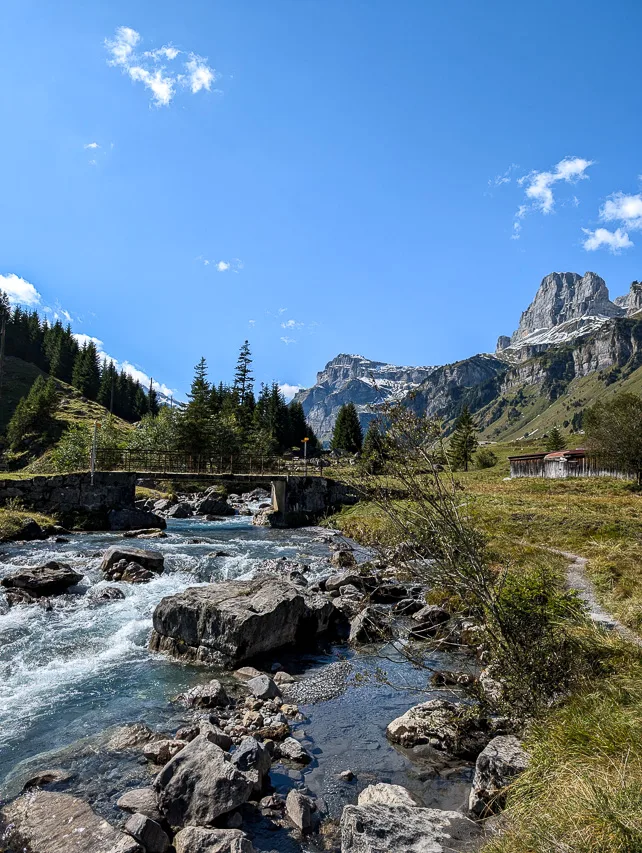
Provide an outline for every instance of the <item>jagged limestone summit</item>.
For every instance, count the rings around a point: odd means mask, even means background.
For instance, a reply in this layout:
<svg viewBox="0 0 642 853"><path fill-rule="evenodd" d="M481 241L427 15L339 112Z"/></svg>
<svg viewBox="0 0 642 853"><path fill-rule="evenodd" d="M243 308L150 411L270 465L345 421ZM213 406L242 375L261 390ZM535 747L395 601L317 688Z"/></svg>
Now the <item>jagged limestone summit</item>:
<svg viewBox="0 0 642 853"><path fill-rule="evenodd" d="M328 445L340 407L350 402L355 404L364 431L382 403L402 400L416 411L451 421L465 403L476 413L487 438L520 438L520 430L545 412L573 382L593 375L600 385L575 396L567 405L576 410L560 419L579 426L579 412L609 386L637 387L635 374L642 362L642 283L634 280L628 293L612 301L605 281L590 270L583 275L572 272L554 272L544 277L530 306L522 314L516 332L499 337L495 354L479 354L448 365L428 367L402 367L367 359L363 356L342 354L331 360L317 375L315 386L299 392L295 398L302 404L306 417L320 439ZM560 414L558 405L549 419Z"/></svg>

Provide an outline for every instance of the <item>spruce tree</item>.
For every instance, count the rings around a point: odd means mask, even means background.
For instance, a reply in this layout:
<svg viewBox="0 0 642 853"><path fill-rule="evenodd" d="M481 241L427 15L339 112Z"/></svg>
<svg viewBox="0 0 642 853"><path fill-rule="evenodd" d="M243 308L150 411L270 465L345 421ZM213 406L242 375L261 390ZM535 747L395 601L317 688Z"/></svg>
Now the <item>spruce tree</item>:
<svg viewBox="0 0 642 853"><path fill-rule="evenodd" d="M58 396L54 379L50 378L46 381L42 376L38 376L32 385L29 392L19 402L7 427L7 439L12 450L19 450L25 445L28 438L34 436L39 437L45 437L52 431L55 413L58 407Z"/></svg>
<svg viewBox="0 0 642 853"><path fill-rule="evenodd" d="M382 473L387 457L387 440L380 426L379 422L375 419L370 422L363 444L361 459L367 471L372 474Z"/></svg>
<svg viewBox="0 0 642 853"><path fill-rule="evenodd" d="M205 358L201 358L196 367L190 391L188 395L189 401L181 416L178 429L181 441L182 448L191 454L202 455L210 453L212 449L212 430L211 389L207 377L207 366Z"/></svg>
<svg viewBox="0 0 642 853"><path fill-rule="evenodd" d="M566 448L566 441L562 433L558 427L554 426L549 432L546 442L546 451L551 452L560 451Z"/></svg>
<svg viewBox="0 0 642 853"><path fill-rule="evenodd" d="M331 444L332 450L340 450L350 453L356 453L361 450L363 442L363 434L356 408L352 402L342 406L339 412L335 424Z"/></svg>
<svg viewBox="0 0 642 853"><path fill-rule="evenodd" d="M247 395L253 391L253 376L251 372L251 367L252 361L249 343L246 339L240 349L235 371L234 384L234 390L237 392L240 405L244 405Z"/></svg>
<svg viewBox="0 0 642 853"><path fill-rule="evenodd" d="M467 472L478 445L476 425L470 412L468 406L464 406L460 414L455 423L453 433L451 437L449 449L449 455L452 466L456 469L462 469Z"/></svg>

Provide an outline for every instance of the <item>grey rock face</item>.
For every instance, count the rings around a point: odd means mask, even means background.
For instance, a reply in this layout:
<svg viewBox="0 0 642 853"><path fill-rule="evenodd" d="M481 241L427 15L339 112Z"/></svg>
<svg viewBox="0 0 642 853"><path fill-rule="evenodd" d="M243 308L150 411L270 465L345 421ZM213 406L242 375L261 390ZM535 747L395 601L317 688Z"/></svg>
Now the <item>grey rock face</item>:
<svg viewBox="0 0 642 853"><path fill-rule="evenodd" d="M459 812L404 806L392 806L379 803L360 806L349 805L344 808L341 821L341 853L452 853L455 849L459 853L473 849L480 836L480 830L475 823Z"/></svg>
<svg viewBox="0 0 642 853"><path fill-rule="evenodd" d="M331 602L323 595L310 593L284 580L263 578L250 581L231 581L187 589L179 594L164 598L157 606L153 618L154 629L150 643L152 650L166 652L181 658L214 662L229 667L263 653L292 643L308 641L329 629L335 610Z"/></svg>
<svg viewBox="0 0 642 853"><path fill-rule="evenodd" d="M642 282L634 281L631 285L629 293L623 296L618 297L614 300L615 304L626 311L627 316L632 316L642 311Z"/></svg>
<svg viewBox="0 0 642 853"><path fill-rule="evenodd" d="M528 756L518 738L514 736L498 736L493 739L478 756L469 801L469 809L475 816L482 817L498 811L503 807L505 798L504 790L528 765Z"/></svg>
<svg viewBox="0 0 642 853"><path fill-rule="evenodd" d="M38 790L21 796L3 809L3 817L7 824L12 824L7 841L20 850L23 845L33 853L111 853L123 838L122 833L94 813L87 803L69 795Z"/></svg>
<svg viewBox="0 0 642 853"><path fill-rule="evenodd" d="M255 849L246 835L237 829L209 829L198 827L185 827L174 837L174 844L176 853L254 853Z"/></svg>
<svg viewBox="0 0 642 853"><path fill-rule="evenodd" d="M586 272L583 277L576 273L551 273L544 278L531 305L522 314L518 328L511 338L511 346L518 345L531 336L580 318L595 317L610 318L624 315L625 310L610 300L608 289L603 279L592 272Z"/></svg>
<svg viewBox="0 0 642 853"><path fill-rule="evenodd" d="M294 399L302 404L308 422L320 440L329 442L339 409L346 403L353 402L357 408L362 426L365 430L372 415L370 410L372 405L388 400L401 399L420 384L433 371L433 367L401 367L370 360L358 355L341 354L328 363L324 370L318 373L316 383L312 388L299 392Z"/></svg>
<svg viewBox="0 0 642 853"><path fill-rule="evenodd" d="M18 589L26 591L30 596L39 597L61 594L66 592L69 587L79 583L83 575L75 571L68 565L54 561L50 561L44 565L21 570L5 578L0 582L3 587L11 589Z"/></svg>
<svg viewBox="0 0 642 853"><path fill-rule="evenodd" d="M160 810L172 827L189 825L210 826L218 817L236 808L248 800L253 788L253 782L228 760L225 753L200 734L166 764L155 779L154 785L158 793L158 802Z"/></svg>

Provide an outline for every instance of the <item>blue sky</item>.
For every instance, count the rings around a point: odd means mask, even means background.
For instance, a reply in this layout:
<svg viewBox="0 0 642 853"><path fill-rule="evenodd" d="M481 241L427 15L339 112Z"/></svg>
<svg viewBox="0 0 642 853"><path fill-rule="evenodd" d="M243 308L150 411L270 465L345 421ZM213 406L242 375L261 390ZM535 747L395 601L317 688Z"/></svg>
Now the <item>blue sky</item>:
<svg viewBox="0 0 642 853"><path fill-rule="evenodd" d="M93 2L5 0L0 38L1 112L0 275L15 297L72 317L74 331L101 339L105 351L184 394L199 356L206 355L212 378L230 378L239 346L247 336L254 352L257 379L306 386L329 359L342 351L401 364L437 364L494 349L497 334L512 332L543 276L552 270L597 271L616 296L642 275L642 166L639 52L642 5L634 2L433 2L429 0L224 0Z"/></svg>

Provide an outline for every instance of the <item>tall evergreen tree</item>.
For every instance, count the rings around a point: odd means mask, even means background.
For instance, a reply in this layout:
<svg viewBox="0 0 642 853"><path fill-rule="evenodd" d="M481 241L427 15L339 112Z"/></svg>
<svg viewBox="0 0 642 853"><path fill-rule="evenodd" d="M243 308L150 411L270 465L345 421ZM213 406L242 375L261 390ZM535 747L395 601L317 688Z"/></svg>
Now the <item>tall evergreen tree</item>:
<svg viewBox="0 0 642 853"><path fill-rule="evenodd" d="M54 416L58 406L58 396L53 378L45 380L42 376L38 376L32 385L29 392L19 402L7 427L7 439L12 450L20 450L30 436L44 437L50 432L53 426Z"/></svg>
<svg viewBox="0 0 642 853"><path fill-rule="evenodd" d="M449 455L451 463L454 468L467 471L478 446L477 431L475 423L467 405L461 411L455 423L449 446Z"/></svg>
<svg viewBox="0 0 642 853"><path fill-rule="evenodd" d="M352 402L342 406L337 416L334 428L331 443L332 450L341 450L351 453L356 453L361 450L363 442L363 434L356 408Z"/></svg>
<svg viewBox="0 0 642 853"><path fill-rule="evenodd" d="M187 452L197 455L208 454L212 448L212 431L211 388L207 376L207 365L204 356L196 366L194 376L188 396L189 401L183 413L179 423L179 432L182 446Z"/></svg>
<svg viewBox="0 0 642 853"><path fill-rule="evenodd" d="M234 379L234 389L237 393L241 406L245 403L247 395L253 391L253 376L251 372L251 367L252 361L249 343L246 339L240 349Z"/></svg>
<svg viewBox="0 0 642 853"><path fill-rule="evenodd" d="M72 375L72 384L86 397L92 400L96 400L100 384L100 363L96 347L93 341L90 341L85 344L76 357Z"/></svg>
<svg viewBox="0 0 642 853"><path fill-rule="evenodd" d="M549 432L546 442L546 450L550 452L560 451L566 448L566 441L562 433L558 427L554 426Z"/></svg>

